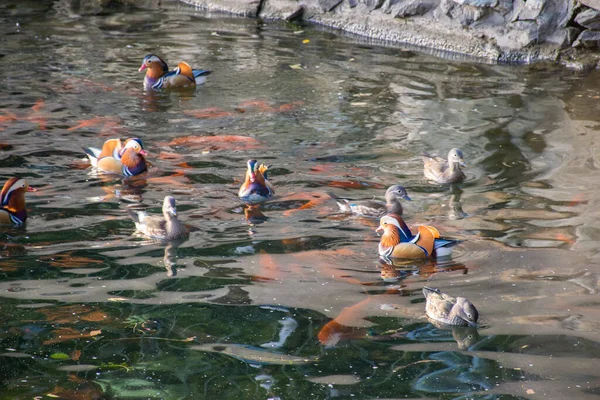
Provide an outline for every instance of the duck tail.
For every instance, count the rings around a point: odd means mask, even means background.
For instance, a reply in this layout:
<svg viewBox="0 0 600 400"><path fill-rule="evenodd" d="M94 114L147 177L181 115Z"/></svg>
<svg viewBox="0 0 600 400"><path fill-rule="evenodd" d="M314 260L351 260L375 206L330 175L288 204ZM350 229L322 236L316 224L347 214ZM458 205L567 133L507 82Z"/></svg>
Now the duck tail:
<svg viewBox="0 0 600 400"><path fill-rule="evenodd" d="M92 166L96 167L98 162L98 158L101 152L101 149L95 148L89 147L91 148L86 148L84 147L83 149L86 155L89 159Z"/></svg>
<svg viewBox="0 0 600 400"><path fill-rule="evenodd" d="M424 286L422 289L424 294L426 298L430 295L435 293L436 294L441 294L441 291L438 289L436 289Z"/></svg>
<svg viewBox="0 0 600 400"><path fill-rule="evenodd" d="M210 75L213 72L208 70L194 69L192 71L196 84L199 85L205 83L206 79L206 76Z"/></svg>
<svg viewBox="0 0 600 400"><path fill-rule="evenodd" d="M346 199L342 199L338 197L338 196L331 192L326 192L326 194L334 200L335 200L340 209L340 211L345 212L351 212L351 208L349 203Z"/></svg>
<svg viewBox="0 0 600 400"><path fill-rule="evenodd" d="M452 248L456 245L462 242L461 240L451 239L440 238L436 238L434 244L434 254L436 258L449 257L452 252Z"/></svg>
<svg viewBox="0 0 600 400"><path fill-rule="evenodd" d="M142 222L144 218L147 214L144 212L133 209L132 208L128 208L127 210L129 215L134 222L134 223L138 224Z"/></svg>

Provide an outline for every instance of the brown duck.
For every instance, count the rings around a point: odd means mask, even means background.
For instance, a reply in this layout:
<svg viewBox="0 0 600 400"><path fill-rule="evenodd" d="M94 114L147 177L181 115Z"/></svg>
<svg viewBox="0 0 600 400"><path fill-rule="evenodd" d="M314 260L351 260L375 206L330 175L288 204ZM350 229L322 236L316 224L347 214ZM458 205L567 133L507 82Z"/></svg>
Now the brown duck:
<svg viewBox="0 0 600 400"><path fill-rule="evenodd" d="M474 305L468 299L461 297L455 298L443 293L438 289L423 287L423 292L426 299L426 315L433 320L448 326L468 326L477 327L478 312Z"/></svg>
<svg viewBox="0 0 600 400"><path fill-rule="evenodd" d="M466 167L464 160L462 151L458 148L454 148L449 151L447 159L433 155L431 155L425 152L422 154L424 165L424 174L427 179L442 184L464 182L465 176L460 167Z"/></svg>
<svg viewBox="0 0 600 400"><path fill-rule="evenodd" d="M176 202L172 196L165 196L162 209L164 216L151 216L142 211L134 212L133 210L129 210L130 215L134 222L138 231L150 238L169 241L180 239L188 235L189 231L185 225L177 219Z"/></svg>
<svg viewBox="0 0 600 400"><path fill-rule="evenodd" d="M385 195L386 202L372 199L366 200L351 200L335 198L339 207L342 212L350 213L364 217L372 217L379 218L384 215L389 214L403 215L403 207L399 199L411 200L403 186L399 185L393 185L388 188Z"/></svg>

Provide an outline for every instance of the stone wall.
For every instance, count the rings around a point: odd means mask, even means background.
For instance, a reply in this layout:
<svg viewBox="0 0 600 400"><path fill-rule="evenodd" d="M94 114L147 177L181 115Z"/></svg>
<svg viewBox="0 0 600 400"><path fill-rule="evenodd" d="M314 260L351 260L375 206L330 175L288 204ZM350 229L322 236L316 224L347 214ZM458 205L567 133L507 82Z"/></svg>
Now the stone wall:
<svg viewBox="0 0 600 400"><path fill-rule="evenodd" d="M554 60L580 67L592 67L596 65L595 51L600 45L600 0L181 0L202 8L267 19L300 19L368 37L466 55L498 62L528 62L541 59Z"/></svg>

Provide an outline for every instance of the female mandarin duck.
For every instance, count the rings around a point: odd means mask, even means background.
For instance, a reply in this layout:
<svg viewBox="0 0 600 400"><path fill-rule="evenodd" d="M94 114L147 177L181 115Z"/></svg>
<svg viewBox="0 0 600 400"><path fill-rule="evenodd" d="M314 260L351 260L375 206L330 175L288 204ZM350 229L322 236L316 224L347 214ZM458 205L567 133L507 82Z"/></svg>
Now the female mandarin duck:
<svg viewBox="0 0 600 400"><path fill-rule="evenodd" d="M147 164L144 156L148 154L143 148L143 143L141 139L137 138L131 138L126 140L124 146L119 139L111 139L106 141L103 145L102 149L94 148L85 148L84 150L89 159L92 166L106 172L124 175L126 177L138 175L147 171Z"/></svg>
<svg viewBox="0 0 600 400"><path fill-rule="evenodd" d="M37 190L29 186L27 180L13 177L6 182L0 193L0 224L22 225L26 221L27 215L25 207L25 193L35 191Z"/></svg>
<svg viewBox="0 0 600 400"><path fill-rule="evenodd" d="M352 213L359 216L366 217L374 217L378 218L386 214L391 214L402 215L403 209L400 199L411 200L407 193L405 188L399 185L393 185L388 188L385 195L386 203L376 200L367 200L351 201L344 199L336 199L338 206L342 212Z"/></svg>
<svg viewBox="0 0 600 400"><path fill-rule="evenodd" d="M455 298L443 293L438 289L433 289L428 287L424 287L423 292L426 299L426 315L433 320L449 326L465 326L477 327L478 311L472 303L465 298L461 297Z"/></svg>
<svg viewBox="0 0 600 400"><path fill-rule="evenodd" d="M417 235L413 235L408 227L400 216L392 214L388 214L380 219L380 225L375 232L383 232L379 245L379 253L381 257L404 258L413 259L417 258L440 257L451 255L451 247L460 242L457 240L440 238L440 234L434 227L423 225L419 226Z"/></svg>
<svg viewBox="0 0 600 400"><path fill-rule="evenodd" d="M441 184L454 183L459 183L464 181L465 175L459 167L466 167L463 157L463 153L460 149L454 148L449 151L447 159L423 153L424 171L425 177L430 180Z"/></svg>
<svg viewBox="0 0 600 400"><path fill-rule="evenodd" d="M192 87L205 82L207 75L211 74L211 71L199 69L192 69L188 63L180 62L177 69L169 71L166 62L161 58L152 54L150 54L144 57L141 67L139 68L139 72L146 70L144 82L145 88L162 89Z"/></svg>
<svg viewBox="0 0 600 400"><path fill-rule="evenodd" d="M169 241L180 239L188 235L189 231L185 225L177 219L176 202L172 196L165 196L162 209L163 216L150 216L146 213L142 211L135 212L129 209L130 215L134 222L138 231L150 238Z"/></svg>
<svg viewBox="0 0 600 400"><path fill-rule="evenodd" d="M274 195L274 189L272 184L268 180L267 175L268 167L263 164L258 165L256 160L248 160L245 180L239 190L238 195L244 201L252 203L264 202Z"/></svg>

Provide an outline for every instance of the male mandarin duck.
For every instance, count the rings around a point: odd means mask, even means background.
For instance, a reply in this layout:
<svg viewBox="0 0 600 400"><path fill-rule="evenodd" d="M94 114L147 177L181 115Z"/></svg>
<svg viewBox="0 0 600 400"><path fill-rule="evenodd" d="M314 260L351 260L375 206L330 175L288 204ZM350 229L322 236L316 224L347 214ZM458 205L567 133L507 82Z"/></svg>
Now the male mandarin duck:
<svg viewBox="0 0 600 400"><path fill-rule="evenodd" d="M454 148L449 151L447 159L439 157L423 152L422 156L424 164L424 174L426 178L437 183L443 184L452 183L459 183L464 181L465 175L459 167L466 167L464 160L462 151L458 148Z"/></svg>
<svg viewBox="0 0 600 400"><path fill-rule="evenodd" d="M378 218L386 214L391 214L402 215L403 209L400 199L411 200L407 193L405 188L399 185L393 185L388 188L385 195L386 203L376 200L364 200L352 201L344 199L336 199L337 204L342 212L352 213L359 216L368 217L374 217Z"/></svg>
<svg viewBox="0 0 600 400"><path fill-rule="evenodd" d="M389 214L380 218L380 225L375 232L383 232L379 245L379 253L381 257L416 259L414 258L443 257L451 254L451 247L459 243L459 240L440 238L439 232L433 227L424 225L418 226L418 233L414 236L404 221L399 215Z"/></svg>
<svg viewBox="0 0 600 400"><path fill-rule="evenodd" d="M426 299L426 314L430 319L448 326L465 326L477 327L478 311L470 301L462 297L455 298L443 293L438 289L433 289L428 287L424 287L423 292Z"/></svg>
<svg viewBox="0 0 600 400"><path fill-rule="evenodd" d="M244 182L239 190L238 195L244 201L252 203L264 202L274 195L274 190L273 185L269 182L267 177L268 167L263 164L258 165L256 160L248 160L247 165L247 169Z"/></svg>
<svg viewBox="0 0 600 400"><path fill-rule="evenodd" d="M22 225L26 221L27 215L25 207L25 193L35 191L37 190L29 186L27 180L13 177L6 182L0 193L0 224Z"/></svg>
<svg viewBox="0 0 600 400"><path fill-rule="evenodd" d="M194 87L198 84L204 84L207 75L211 74L211 71L200 69L192 69L188 63L180 62L175 70L169 71L168 66L164 60L158 56L150 54L144 57L141 67L139 68L139 72L146 70L144 82L145 88L162 89L190 87Z"/></svg>
<svg viewBox="0 0 600 400"><path fill-rule="evenodd" d="M162 209L163 216L151 216L142 211L134 212L133 210L129 210L130 215L134 222L138 231L150 238L169 241L180 239L188 235L189 231L185 225L177 219L176 200L171 196L165 196Z"/></svg>
<svg viewBox="0 0 600 400"><path fill-rule="evenodd" d="M130 138L125 141L124 146L119 139L109 139L103 145L102 149L94 148L84 148L92 166L97 168L105 172L120 174L128 177L138 175L147 171L147 164L144 156L148 154L143 148L143 143L141 139L137 138Z"/></svg>

